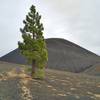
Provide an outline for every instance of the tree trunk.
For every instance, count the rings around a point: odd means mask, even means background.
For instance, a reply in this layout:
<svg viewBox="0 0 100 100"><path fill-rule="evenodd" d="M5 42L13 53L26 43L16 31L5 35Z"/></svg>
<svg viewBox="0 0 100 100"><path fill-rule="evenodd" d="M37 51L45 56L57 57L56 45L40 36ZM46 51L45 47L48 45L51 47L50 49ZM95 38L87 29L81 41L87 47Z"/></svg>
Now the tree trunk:
<svg viewBox="0 0 100 100"><path fill-rule="evenodd" d="M32 78L39 79L44 79L45 77L45 68L40 68L36 66L36 63L34 59L32 62L32 73L31 74Z"/></svg>
<svg viewBox="0 0 100 100"><path fill-rule="evenodd" d="M34 77L35 71L35 66L36 68L35 61L34 59L32 62L32 72L31 73L32 77Z"/></svg>

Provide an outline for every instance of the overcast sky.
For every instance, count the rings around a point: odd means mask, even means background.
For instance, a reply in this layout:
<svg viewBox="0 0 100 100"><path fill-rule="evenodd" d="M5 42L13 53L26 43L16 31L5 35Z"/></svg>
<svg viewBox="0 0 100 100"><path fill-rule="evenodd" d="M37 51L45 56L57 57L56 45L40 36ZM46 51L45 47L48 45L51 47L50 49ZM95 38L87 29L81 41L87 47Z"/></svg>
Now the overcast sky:
<svg viewBox="0 0 100 100"><path fill-rule="evenodd" d="M44 33L45 38L49 38L54 37L64 38L77 44L95 53L100 55L100 13L100 0L1 0L0 5L0 56L2 56L14 49L17 48L17 42L21 40L21 34L19 30L19 28L23 26L22 20L25 19L25 16L29 10L30 6L33 4L34 4L39 12L42 16L42 21L44 25L45 30L44 31L45 35Z"/></svg>

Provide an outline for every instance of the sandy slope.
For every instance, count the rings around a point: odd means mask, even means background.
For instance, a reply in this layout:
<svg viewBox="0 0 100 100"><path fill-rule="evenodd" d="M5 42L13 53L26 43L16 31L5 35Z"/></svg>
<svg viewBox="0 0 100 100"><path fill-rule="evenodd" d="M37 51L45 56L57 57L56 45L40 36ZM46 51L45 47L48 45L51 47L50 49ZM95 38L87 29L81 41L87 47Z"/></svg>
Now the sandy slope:
<svg viewBox="0 0 100 100"><path fill-rule="evenodd" d="M76 74L68 72L54 70L46 69L46 78L43 80L37 80L31 79L31 77L30 76L26 74L25 70L25 66L21 65L14 64L2 62L0 62L0 100L100 100L100 77L86 75L84 74Z"/></svg>

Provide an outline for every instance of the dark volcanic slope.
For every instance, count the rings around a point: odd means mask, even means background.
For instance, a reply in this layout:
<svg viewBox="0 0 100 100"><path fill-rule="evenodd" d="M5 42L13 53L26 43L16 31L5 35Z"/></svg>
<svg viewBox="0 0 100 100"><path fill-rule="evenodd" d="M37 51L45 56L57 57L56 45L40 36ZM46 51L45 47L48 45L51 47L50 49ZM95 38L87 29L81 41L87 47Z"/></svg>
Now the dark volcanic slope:
<svg viewBox="0 0 100 100"><path fill-rule="evenodd" d="M100 62L100 57L93 53L73 43L63 39L53 38L49 39L47 39L46 42L47 42L47 46L49 54L49 58L48 65L49 68L52 68L60 70L65 70L75 72L79 72L83 71L88 68L94 65L95 64ZM15 49L15 50L0 58L1 61L14 62L12 63L26 64L26 59L20 54L18 49Z"/></svg>
<svg viewBox="0 0 100 100"><path fill-rule="evenodd" d="M100 76L100 63L99 63L97 64L96 64L84 71L84 73L91 75Z"/></svg>

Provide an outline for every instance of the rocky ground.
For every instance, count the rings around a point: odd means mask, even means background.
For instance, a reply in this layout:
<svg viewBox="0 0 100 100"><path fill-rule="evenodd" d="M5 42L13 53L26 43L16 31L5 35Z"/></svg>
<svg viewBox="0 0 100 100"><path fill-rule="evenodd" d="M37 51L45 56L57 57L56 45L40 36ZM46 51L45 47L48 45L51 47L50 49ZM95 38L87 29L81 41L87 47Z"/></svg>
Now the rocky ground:
<svg viewBox="0 0 100 100"><path fill-rule="evenodd" d="M83 73L81 74L76 74L68 72L54 70L46 69L46 76L44 80L37 80L33 79L27 74L25 69L26 69L27 65L26 67L22 65L13 64L2 62L0 62L0 100L100 100L100 77L98 76L90 76Z"/></svg>

